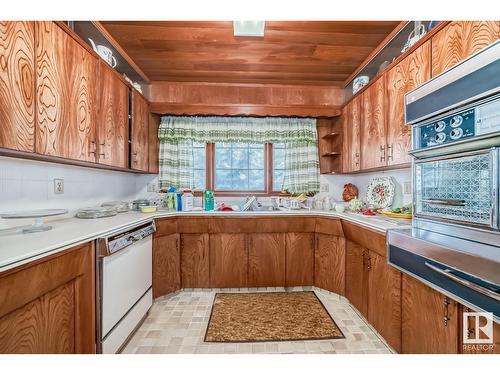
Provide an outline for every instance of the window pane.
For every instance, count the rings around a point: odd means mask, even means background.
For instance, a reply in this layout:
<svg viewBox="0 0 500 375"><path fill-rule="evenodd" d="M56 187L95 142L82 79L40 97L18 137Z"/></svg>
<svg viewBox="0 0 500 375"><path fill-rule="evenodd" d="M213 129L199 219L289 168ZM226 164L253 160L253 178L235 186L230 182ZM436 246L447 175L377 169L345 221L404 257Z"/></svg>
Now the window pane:
<svg viewBox="0 0 500 375"><path fill-rule="evenodd" d="M215 144L215 190L232 190L236 191L257 190L261 191L265 190L264 175L265 161L264 144L251 145L243 143L236 143L232 144Z"/></svg>
<svg viewBox="0 0 500 375"><path fill-rule="evenodd" d="M205 188L205 170L195 169L194 172L194 185L195 183L194 189L197 190L204 190Z"/></svg>
<svg viewBox="0 0 500 375"><path fill-rule="evenodd" d="M281 191L283 187L284 175L284 171L282 170L275 170L273 176L273 190L276 191Z"/></svg>
<svg viewBox="0 0 500 375"><path fill-rule="evenodd" d="M205 148L194 148L193 151L193 160L194 166L195 168L204 169L205 163L205 159L206 153Z"/></svg>
<svg viewBox="0 0 500 375"><path fill-rule="evenodd" d="M285 159L285 144L273 144L273 191L281 191L283 188L284 177Z"/></svg>
<svg viewBox="0 0 500 375"><path fill-rule="evenodd" d="M284 164L284 158L285 150L283 149L274 149L273 147L273 161L274 169L284 169L285 165Z"/></svg>
<svg viewBox="0 0 500 375"><path fill-rule="evenodd" d="M202 143L193 143L193 157L194 179L194 190L201 190L205 189L205 185L206 179L205 180L206 158L206 145Z"/></svg>

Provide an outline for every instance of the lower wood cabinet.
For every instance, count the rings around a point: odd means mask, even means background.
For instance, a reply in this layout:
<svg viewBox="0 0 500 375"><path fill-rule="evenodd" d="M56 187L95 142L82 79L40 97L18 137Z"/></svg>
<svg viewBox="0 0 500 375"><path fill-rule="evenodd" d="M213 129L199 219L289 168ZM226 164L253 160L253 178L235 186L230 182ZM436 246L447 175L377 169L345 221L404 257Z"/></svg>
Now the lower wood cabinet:
<svg viewBox="0 0 500 375"><path fill-rule="evenodd" d="M386 258L379 255L373 251L369 251L369 257L367 261L368 276L367 305L367 317L369 322L384 338L390 346L398 352L401 352L401 272L388 265Z"/></svg>
<svg viewBox="0 0 500 375"><path fill-rule="evenodd" d="M286 286L312 286L314 282L314 249L315 239L313 233L292 233L286 233Z"/></svg>
<svg viewBox="0 0 500 375"><path fill-rule="evenodd" d="M341 295L345 295L345 238L337 236L319 233L317 233L316 236L315 257L314 278L314 285L327 290Z"/></svg>
<svg viewBox="0 0 500 375"><path fill-rule="evenodd" d="M181 256L180 251L180 245L179 234L171 234L166 236L154 237L153 244L153 299L169 293L175 292L181 288L180 263Z"/></svg>
<svg viewBox="0 0 500 375"><path fill-rule="evenodd" d="M209 260L209 237L208 233L203 233L199 234L180 234L181 262L181 282L182 288L206 288L210 287Z"/></svg>
<svg viewBox="0 0 500 375"><path fill-rule="evenodd" d="M248 235L249 247L248 287L266 287L281 286L285 285L285 270L286 266L285 233L252 233Z"/></svg>
<svg viewBox="0 0 500 375"><path fill-rule="evenodd" d="M369 251L365 248L348 239L346 242L346 265L345 288L345 296L358 310L362 314L366 317L368 309L367 302L368 302L367 295L368 286L367 285L368 279L366 265Z"/></svg>
<svg viewBox="0 0 500 375"><path fill-rule="evenodd" d="M248 286L248 257L247 234L239 233L219 233L210 235L210 287L217 288L239 288Z"/></svg>
<svg viewBox="0 0 500 375"><path fill-rule="evenodd" d="M408 275L403 274L402 281L402 353L417 354L437 354L458 353L458 334L460 329L458 315L458 304L447 297Z"/></svg>
<svg viewBox="0 0 500 375"><path fill-rule="evenodd" d="M88 243L20 267L0 273L0 353L95 353L95 254L93 245Z"/></svg>

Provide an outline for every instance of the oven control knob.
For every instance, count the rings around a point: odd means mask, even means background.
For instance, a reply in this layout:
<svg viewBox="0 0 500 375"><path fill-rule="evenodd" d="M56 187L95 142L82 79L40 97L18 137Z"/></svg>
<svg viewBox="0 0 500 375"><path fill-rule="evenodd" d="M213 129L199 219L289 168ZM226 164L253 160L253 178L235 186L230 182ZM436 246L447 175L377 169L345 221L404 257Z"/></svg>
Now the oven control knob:
<svg viewBox="0 0 500 375"><path fill-rule="evenodd" d="M463 122L463 117L461 115L457 115L453 117L450 122L451 127L455 127L453 128L460 126Z"/></svg>
<svg viewBox="0 0 500 375"><path fill-rule="evenodd" d="M441 133L436 134L435 139L436 142L438 143L442 143L444 142L446 138L446 134L441 132Z"/></svg>
<svg viewBox="0 0 500 375"><path fill-rule="evenodd" d="M441 132L445 129L446 125L447 124L443 121L440 121L436 123L434 127L436 132Z"/></svg>
<svg viewBox="0 0 500 375"><path fill-rule="evenodd" d="M454 140L461 138L463 134L463 130L460 128L454 128L456 129L452 129L450 133L450 138Z"/></svg>

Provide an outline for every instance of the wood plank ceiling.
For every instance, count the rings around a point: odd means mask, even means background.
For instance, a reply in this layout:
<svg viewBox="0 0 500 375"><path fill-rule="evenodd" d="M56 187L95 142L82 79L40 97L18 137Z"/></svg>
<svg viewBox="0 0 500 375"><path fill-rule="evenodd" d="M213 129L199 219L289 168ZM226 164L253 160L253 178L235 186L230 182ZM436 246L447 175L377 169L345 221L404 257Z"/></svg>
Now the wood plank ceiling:
<svg viewBox="0 0 500 375"><path fill-rule="evenodd" d="M233 37L232 21L196 21L166 21L162 22L148 21L104 21L104 26L152 81L212 82L266 84L322 85L341 86L344 81L373 50L399 23L398 21L266 21L264 38Z"/></svg>

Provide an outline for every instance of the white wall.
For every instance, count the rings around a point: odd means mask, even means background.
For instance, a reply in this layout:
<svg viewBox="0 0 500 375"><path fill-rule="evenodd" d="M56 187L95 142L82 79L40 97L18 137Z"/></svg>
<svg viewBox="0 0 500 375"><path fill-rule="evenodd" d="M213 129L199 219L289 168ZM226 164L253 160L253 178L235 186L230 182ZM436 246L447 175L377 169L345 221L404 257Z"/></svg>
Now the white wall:
<svg viewBox="0 0 500 375"><path fill-rule="evenodd" d="M396 187L395 196L393 206L401 206L402 204L411 203L412 199L412 194L403 194L404 183L409 182L411 183L411 168L403 168L403 169L358 174L344 175L321 175L320 182L322 184L328 184L329 188L329 192L325 193L320 193L320 195L328 195L336 201L342 200L343 186L347 183L351 183L357 186L359 193L359 198L366 201L366 195L367 187L373 177L388 176L392 176L394 179Z"/></svg>

